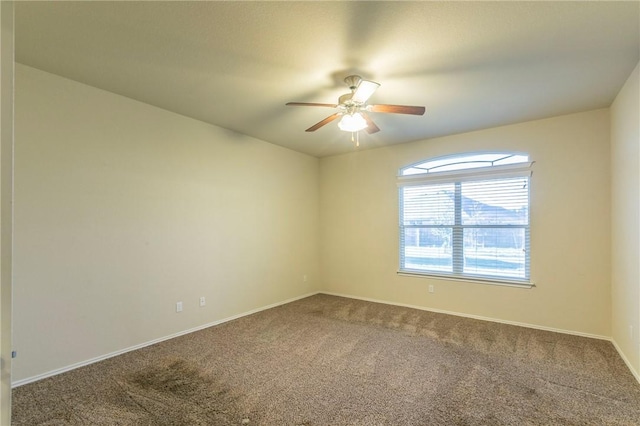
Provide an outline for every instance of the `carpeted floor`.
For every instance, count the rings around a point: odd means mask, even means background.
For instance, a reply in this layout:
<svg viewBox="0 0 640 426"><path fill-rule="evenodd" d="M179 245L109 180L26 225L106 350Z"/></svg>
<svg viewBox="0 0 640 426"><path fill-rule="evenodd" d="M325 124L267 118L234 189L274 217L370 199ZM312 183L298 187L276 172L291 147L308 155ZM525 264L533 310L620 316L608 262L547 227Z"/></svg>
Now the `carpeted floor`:
<svg viewBox="0 0 640 426"><path fill-rule="evenodd" d="M609 342L325 295L317 295L129 353L15 389L13 395L13 421L15 425L440 425L640 425L640 387Z"/></svg>

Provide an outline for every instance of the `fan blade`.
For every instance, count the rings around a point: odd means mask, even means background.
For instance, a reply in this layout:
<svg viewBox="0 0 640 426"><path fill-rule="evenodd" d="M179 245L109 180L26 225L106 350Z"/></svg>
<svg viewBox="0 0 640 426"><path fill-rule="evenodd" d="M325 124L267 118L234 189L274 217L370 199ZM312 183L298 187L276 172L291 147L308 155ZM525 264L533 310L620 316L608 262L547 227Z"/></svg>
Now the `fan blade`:
<svg viewBox="0 0 640 426"><path fill-rule="evenodd" d="M425 113L425 107L423 106L392 105L371 105L367 107L368 112L369 111L375 112L405 114L422 115Z"/></svg>
<svg viewBox="0 0 640 426"><path fill-rule="evenodd" d="M365 129L369 135L377 132L381 130L378 127L365 112L361 112L361 114L367 123L368 126Z"/></svg>
<svg viewBox="0 0 640 426"><path fill-rule="evenodd" d="M339 113L335 113L319 122L307 129L306 128L306 132L312 132L316 130L341 116L343 114Z"/></svg>
<svg viewBox="0 0 640 426"><path fill-rule="evenodd" d="M375 82L366 80L362 80L351 98L354 102L365 103L380 85L380 84Z"/></svg>
<svg viewBox="0 0 640 426"><path fill-rule="evenodd" d="M339 105L334 104L316 103L293 102L292 102L289 102L285 104L288 106L308 106L327 107L335 108Z"/></svg>

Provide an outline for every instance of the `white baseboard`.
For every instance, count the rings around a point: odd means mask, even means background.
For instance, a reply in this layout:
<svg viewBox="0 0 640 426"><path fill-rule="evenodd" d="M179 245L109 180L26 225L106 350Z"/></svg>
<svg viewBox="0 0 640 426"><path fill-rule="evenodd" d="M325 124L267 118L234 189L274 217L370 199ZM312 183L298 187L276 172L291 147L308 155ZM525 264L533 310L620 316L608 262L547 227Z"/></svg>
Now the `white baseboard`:
<svg viewBox="0 0 640 426"><path fill-rule="evenodd" d="M227 322L265 310L289 303L318 294L323 294L371 302L404 307L426 311L451 315L468 318L512 325L535 329L610 341L613 345L635 378L640 384L640 375L634 368L614 340L609 337L598 335L531 324L486 317L407 304L332 292L317 291L258 308L229 317L146 342L64 367L13 382L11 387L14 388L50 377L88 365L116 356L184 335Z"/></svg>
<svg viewBox="0 0 640 426"><path fill-rule="evenodd" d="M60 374L69 371L129 352L184 335L227 322L246 316L265 310L293 302L294 301L313 296L319 292L313 292L304 295L292 298L248 311L226 318L205 324L186 330L169 335L113 352L57 369L53 370L34 376L12 382L12 388L14 388Z"/></svg>
<svg viewBox="0 0 640 426"><path fill-rule="evenodd" d="M640 373L637 371L635 369L631 362L628 359L617 343L614 339L611 339L611 341L618 353L629 369L638 382L639 384L640 382Z"/></svg>
<svg viewBox="0 0 640 426"><path fill-rule="evenodd" d="M532 324L511 321L488 317L481 316L426 307L388 301L362 297L345 294L321 291L319 293L324 294L360 300L415 309L426 311L451 315L468 318L505 324L541 330L597 339L611 341L610 337L575 331L554 328Z"/></svg>

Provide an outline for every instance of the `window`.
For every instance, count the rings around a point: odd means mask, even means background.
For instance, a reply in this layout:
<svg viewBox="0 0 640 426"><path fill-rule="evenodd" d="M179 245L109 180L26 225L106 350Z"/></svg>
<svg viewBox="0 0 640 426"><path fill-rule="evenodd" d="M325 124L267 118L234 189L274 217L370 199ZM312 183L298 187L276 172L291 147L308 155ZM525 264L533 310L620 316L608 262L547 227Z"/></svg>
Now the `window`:
<svg viewBox="0 0 640 426"><path fill-rule="evenodd" d="M433 159L401 169L398 177L400 209L400 273L407 273L528 285L530 280L529 265L529 181L531 174L531 163L527 155L516 153L471 153Z"/></svg>

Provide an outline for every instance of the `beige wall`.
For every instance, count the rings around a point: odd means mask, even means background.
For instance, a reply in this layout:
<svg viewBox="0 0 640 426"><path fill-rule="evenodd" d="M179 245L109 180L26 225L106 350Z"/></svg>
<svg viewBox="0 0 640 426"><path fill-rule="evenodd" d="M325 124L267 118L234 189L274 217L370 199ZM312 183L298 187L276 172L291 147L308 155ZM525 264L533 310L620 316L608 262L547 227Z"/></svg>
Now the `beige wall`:
<svg viewBox="0 0 640 426"><path fill-rule="evenodd" d="M611 188L612 222L612 337L638 377L640 377L640 350L639 346L640 320L640 171L640 107L639 64L635 69L618 95L611 108L611 138L612 184Z"/></svg>
<svg viewBox="0 0 640 426"><path fill-rule="evenodd" d="M638 303L627 303L632 296L638 301L638 266L630 271L631 290L618 283L630 281L615 274L611 291L611 258L617 260L616 217L626 211L614 206L636 190L636 215L624 220L637 227L638 166L637 101L634 110L632 93L637 93L637 68L611 110L605 109L326 158L320 160L18 64L16 104L14 347L20 352L12 367L15 382L318 290L599 336L612 336L622 348L629 319L640 327ZM531 186L531 276L537 287L525 289L441 280L398 276L398 219L396 175L398 168L423 159L462 152L489 150L525 151L536 161ZM636 186L616 183L624 173L635 173ZM175 314L175 301L184 301L184 312ZM197 307L198 297L207 296L207 307ZM636 164L612 171L611 167L630 162ZM614 190L613 218L610 207L610 189ZM635 113L635 135L628 133ZM433 295L427 292L428 283L436 286ZM629 159L628 150L635 150L635 160ZM610 223L614 223L613 243L610 237ZM626 353L638 363L631 347ZM610 135L614 154L610 160Z"/></svg>
<svg viewBox="0 0 640 426"><path fill-rule="evenodd" d="M321 265L323 288L330 292L429 308L600 336L611 336L610 288L610 209L609 110L604 109L576 114L325 158L321 159ZM398 276L398 195L395 176L400 167L425 159L454 153L490 150L526 151L535 162L531 186L531 276L536 285L532 290L465 282ZM428 284L435 285L435 294L427 293Z"/></svg>
<svg viewBox="0 0 640 426"><path fill-rule="evenodd" d="M11 375L12 361L11 357L12 347L11 319L12 315L12 215L13 149L14 107L14 2L0 2L0 137L0 326L0 425L7 425L11 424Z"/></svg>
<svg viewBox="0 0 640 426"><path fill-rule="evenodd" d="M14 382L262 307L318 290L318 159L27 67L18 64L16 74L15 237L14 346L20 353L13 366ZM175 302L184 302L184 312L175 313ZM199 296L207 297L206 307L198 307Z"/></svg>

